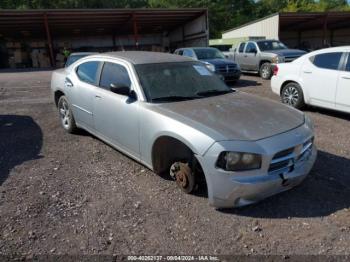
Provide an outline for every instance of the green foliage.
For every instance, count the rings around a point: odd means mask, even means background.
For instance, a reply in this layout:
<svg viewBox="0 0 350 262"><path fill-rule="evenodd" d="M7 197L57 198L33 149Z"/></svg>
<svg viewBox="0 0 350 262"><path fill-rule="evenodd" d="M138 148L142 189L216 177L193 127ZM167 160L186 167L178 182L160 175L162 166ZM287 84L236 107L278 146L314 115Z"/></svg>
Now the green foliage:
<svg viewBox="0 0 350 262"><path fill-rule="evenodd" d="M350 11L350 6L346 0L0 0L0 9L21 9L76 8L192 8L201 7L208 8L210 20L210 30L211 38L220 38L222 31L242 24L280 11L295 12L335 11L346 10Z"/></svg>

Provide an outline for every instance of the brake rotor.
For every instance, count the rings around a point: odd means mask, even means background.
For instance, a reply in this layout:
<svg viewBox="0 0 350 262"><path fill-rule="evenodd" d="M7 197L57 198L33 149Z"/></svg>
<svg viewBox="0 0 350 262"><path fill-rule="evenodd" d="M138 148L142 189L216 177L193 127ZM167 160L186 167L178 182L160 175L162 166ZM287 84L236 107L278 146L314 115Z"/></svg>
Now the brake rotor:
<svg viewBox="0 0 350 262"><path fill-rule="evenodd" d="M193 191L195 183L194 175L191 169L187 163L186 163L177 162L172 165L170 169L170 173L171 177L175 180L177 184L181 189L187 193L189 193Z"/></svg>

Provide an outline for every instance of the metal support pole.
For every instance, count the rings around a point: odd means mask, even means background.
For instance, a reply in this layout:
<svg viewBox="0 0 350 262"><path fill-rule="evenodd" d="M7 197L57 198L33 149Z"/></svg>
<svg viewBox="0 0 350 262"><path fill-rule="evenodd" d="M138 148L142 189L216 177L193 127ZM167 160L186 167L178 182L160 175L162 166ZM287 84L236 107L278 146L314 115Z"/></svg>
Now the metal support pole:
<svg viewBox="0 0 350 262"><path fill-rule="evenodd" d="M50 63L53 68L55 66L55 62L53 49L53 45L51 36L48 22L47 15L48 14L44 13L44 22L46 34L48 44L49 48L50 58Z"/></svg>
<svg viewBox="0 0 350 262"><path fill-rule="evenodd" d="M135 47L138 48L139 44L138 40L139 41L138 29L137 22L135 14L132 15L133 25L134 37L135 43Z"/></svg>
<svg viewBox="0 0 350 262"><path fill-rule="evenodd" d="M327 45L327 39L328 23L328 12L325 16L324 20L323 31L323 46L326 47Z"/></svg>

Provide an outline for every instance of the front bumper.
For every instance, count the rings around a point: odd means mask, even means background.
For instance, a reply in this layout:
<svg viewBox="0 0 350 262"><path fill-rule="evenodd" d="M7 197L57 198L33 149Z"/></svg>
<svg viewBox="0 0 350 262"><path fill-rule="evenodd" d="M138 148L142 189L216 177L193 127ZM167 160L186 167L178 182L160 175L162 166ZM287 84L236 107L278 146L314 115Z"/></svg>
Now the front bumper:
<svg viewBox="0 0 350 262"><path fill-rule="evenodd" d="M220 72L216 72L216 74L218 74L225 82L236 81L240 79L241 75L241 71L239 70L234 70L236 71L226 73Z"/></svg>
<svg viewBox="0 0 350 262"><path fill-rule="evenodd" d="M292 169L277 171L279 172L269 172L270 163L273 157L276 153L291 147L296 147L311 138L312 134L300 127L295 130L270 138L254 142L259 145L257 146L250 142L227 142L224 146L226 150L239 151L238 147L242 147L247 149L251 152L262 154L263 158L262 168L258 170L241 172L231 172L222 170L215 167L216 159L218 155L217 153L223 151L222 144L215 145L202 157L198 157L203 168L206 178L208 189L209 204L217 208L226 208L237 207L251 204L273 195L290 189L300 184L309 173L313 166L317 156L317 148L313 145L310 149L302 158L296 160ZM294 133L304 132L308 134L302 140L295 138Z"/></svg>

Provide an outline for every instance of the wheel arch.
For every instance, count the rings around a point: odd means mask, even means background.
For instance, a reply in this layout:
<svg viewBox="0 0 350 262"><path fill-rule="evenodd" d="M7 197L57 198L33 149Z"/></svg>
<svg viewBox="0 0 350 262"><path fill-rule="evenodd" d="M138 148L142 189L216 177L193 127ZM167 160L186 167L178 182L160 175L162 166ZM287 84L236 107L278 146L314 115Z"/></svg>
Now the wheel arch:
<svg viewBox="0 0 350 262"><path fill-rule="evenodd" d="M61 96L65 96L65 93L61 90L59 89L55 91L54 94L54 99L56 107L58 106L58 102Z"/></svg>
<svg viewBox="0 0 350 262"><path fill-rule="evenodd" d="M167 168L171 166L171 161L175 160L179 160L191 158L197 153L193 146L189 144L186 140L168 134L164 134L157 137L154 141L152 145L151 153L152 165L153 171L158 174L165 172Z"/></svg>
<svg viewBox="0 0 350 262"><path fill-rule="evenodd" d="M266 59L262 59L259 63L259 69L257 70L260 70L261 66L265 63L270 63L271 65L271 61L265 58Z"/></svg>
<svg viewBox="0 0 350 262"><path fill-rule="evenodd" d="M308 93L300 82L301 81L294 80L296 79L289 79L284 81L281 86L280 91L280 97L282 94L283 88L290 83L294 83L298 84L301 89L303 93L303 98L305 103L308 103L309 99L309 97Z"/></svg>

